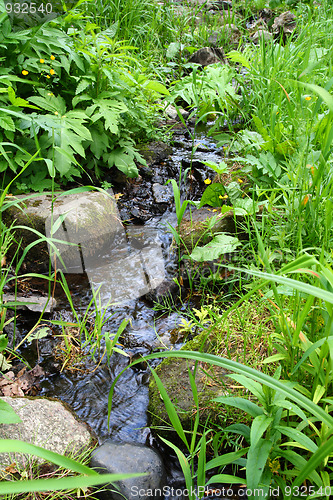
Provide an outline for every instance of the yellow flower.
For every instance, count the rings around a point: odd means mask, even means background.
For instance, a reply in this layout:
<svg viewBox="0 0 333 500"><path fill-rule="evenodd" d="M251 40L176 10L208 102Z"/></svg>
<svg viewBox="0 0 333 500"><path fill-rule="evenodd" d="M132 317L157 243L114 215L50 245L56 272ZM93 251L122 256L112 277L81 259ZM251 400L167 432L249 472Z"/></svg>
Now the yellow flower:
<svg viewBox="0 0 333 500"><path fill-rule="evenodd" d="M27 70L23 70L22 73L24 76L28 75L29 72Z"/></svg>
<svg viewBox="0 0 333 500"><path fill-rule="evenodd" d="M46 75L46 78L50 79L50 76L48 75Z"/></svg>
<svg viewBox="0 0 333 500"><path fill-rule="evenodd" d="M54 114L57 115L58 115L58 114L57 110Z"/></svg>
<svg viewBox="0 0 333 500"><path fill-rule="evenodd" d="M219 199L223 199L225 198L221 195L219 195Z"/></svg>
<svg viewBox="0 0 333 500"><path fill-rule="evenodd" d="M51 60L55 60L55 56L53 55L51 55L50 58Z"/></svg>
<svg viewBox="0 0 333 500"><path fill-rule="evenodd" d="M209 179L205 179L204 182L205 184L209 185L212 181Z"/></svg>
<svg viewBox="0 0 333 500"><path fill-rule="evenodd" d="M55 73L54 69L51 69L50 72L51 75L54 75Z"/></svg>
<svg viewBox="0 0 333 500"><path fill-rule="evenodd" d="M239 183L243 183L244 181L240 178L237 179Z"/></svg>
<svg viewBox="0 0 333 500"><path fill-rule="evenodd" d="M41 65L42 64L45 62L44 59L41 58L40 61Z"/></svg>
<svg viewBox="0 0 333 500"><path fill-rule="evenodd" d="M227 199L228 197L227 193L226 195L223 196L223 199Z"/></svg>
<svg viewBox="0 0 333 500"><path fill-rule="evenodd" d="M306 100L308 101L312 99L311 98L310 96L306 96L305 99Z"/></svg>

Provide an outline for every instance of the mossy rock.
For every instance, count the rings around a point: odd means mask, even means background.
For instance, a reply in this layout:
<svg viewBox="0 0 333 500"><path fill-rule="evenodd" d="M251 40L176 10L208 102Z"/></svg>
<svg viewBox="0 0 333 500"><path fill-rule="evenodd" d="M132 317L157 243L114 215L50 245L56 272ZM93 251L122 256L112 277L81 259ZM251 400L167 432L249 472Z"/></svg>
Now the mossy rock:
<svg viewBox="0 0 333 500"><path fill-rule="evenodd" d="M214 213L210 210L206 208L200 208L200 209L189 212L184 215L179 228L179 233L183 246L189 250L187 251L192 251L199 241L202 245L210 242L216 233L220 233L237 234L239 237L239 231L237 231L237 223L244 219L238 216L236 218L232 209L224 214L218 213ZM207 228L210 222L213 217L216 217L216 221L207 233Z"/></svg>
<svg viewBox="0 0 333 500"><path fill-rule="evenodd" d="M149 166L159 163L169 157L172 153L172 148L170 145L160 141L154 141L152 142L138 145L138 150L141 155L146 161Z"/></svg>
<svg viewBox="0 0 333 500"><path fill-rule="evenodd" d="M176 408L179 418L184 429L190 431L193 426L194 416L197 410L193 397L188 371L194 371L195 367L195 362L189 359L175 358L163 359L161 364L155 370L168 394L170 399ZM211 403L212 399L227 394L226 386L228 379L224 377L228 372L220 367L207 365L203 363L198 363L196 373L195 380L198 394L199 406L201 410L200 415L200 422L203 426L208 419L212 422L216 422L219 418L218 408L217 404ZM161 397L154 378L151 376L149 387L149 401L148 410L150 421L150 426L161 436L174 441L175 437L175 433L170 426L170 421L163 401ZM206 331L185 344L181 349L182 350L206 352L210 348ZM211 375L212 379L207 374Z"/></svg>
<svg viewBox="0 0 333 500"><path fill-rule="evenodd" d="M216 319L219 313L214 307L208 305L203 307L199 313L205 310L213 312L211 316L207 315L202 321L205 325L203 331L192 340L186 343L180 350L205 352L236 361L266 373L271 374L276 370L276 364L272 363L268 365L264 363L265 359L273 353L270 341L274 326L270 319L270 314L264 304L253 300L244 302L227 314L223 313L220 320ZM233 423L248 422L249 416L239 410L212 402L213 399L225 395L240 396L244 395L244 389L227 376L231 372L221 367L199 362L197 368L195 381L197 386L200 414L200 423L202 427L216 424L223 428ZM184 430L191 431L197 409L194 402L187 369L194 370L195 362L191 360L179 358L166 358L155 370L176 409ZM154 378L151 377L149 387L149 402L148 411L150 415L150 425L157 434L174 442L178 440L172 427L164 404Z"/></svg>
<svg viewBox="0 0 333 500"><path fill-rule="evenodd" d="M49 246L42 236L51 234L51 223L56 224L58 217L64 215L64 221L59 226L53 236L57 241L55 243L59 253L68 269L82 267L82 254L86 266L105 245L110 245L114 239L116 233L123 232L122 226L114 199L106 193L91 191L73 194L59 193L54 193L53 204L51 193L39 195L34 194L15 197L3 213L3 221L8 226L14 223L16 244L13 244L11 250L8 254L10 259L15 251L16 253L18 244L21 252L31 244L36 243L30 249L25 259L25 265L28 269L32 268L40 271L48 269L49 261ZM57 261L57 269L62 268L61 261Z"/></svg>

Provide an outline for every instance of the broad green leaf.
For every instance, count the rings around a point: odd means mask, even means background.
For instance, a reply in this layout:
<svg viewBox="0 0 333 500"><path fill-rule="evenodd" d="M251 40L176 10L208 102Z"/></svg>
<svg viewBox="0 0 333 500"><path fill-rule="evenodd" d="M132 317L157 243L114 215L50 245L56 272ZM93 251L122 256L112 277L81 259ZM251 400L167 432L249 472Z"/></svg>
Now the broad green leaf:
<svg viewBox="0 0 333 500"><path fill-rule="evenodd" d="M216 173L220 175L224 173L228 170L228 166L226 162L224 161L222 161L218 164L214 163L216 162L207 161L203 161L203 164L213 169Z"/></svg>
<svg viewBox="0 0 333 500"><path fill-rule="evenodd" d="M231 378L236 381L251 392L255 396L256 396L263 405L265 401L265 397L262 386L261 384L257 382L247 378L247 377L241 374L232 374L227 376Z"/></svg>
<svg viewBox="0 0 333 500"><path fill-rule="evenodd" d="M87 115L90 116L93 123L101 119L105 120L105 128L114 134L118 134L119 129L118 126L120 115L128 110L127 106L121 101L101 98L93 100L93 105L89 106L86 110Z"/></svg>
<svg viewBox="0 0 333 500"><path fill-rule="evenodd" d="M225 484L243 484L244 482L244 478L241 478L233 475L225 474L216 474L209 479L206 484L208 484L206 485L220 483Z"/></svg>
<svg viewBox="0 0 333 500"><path fill-rule="evenodd" d="M263 409L251 401L247 399L238 397L222 397L224 396L213 399L213 401L221 403L222 405L226 405L230 406L235 407L244 411L250 415L254 418L258 416L263 414Z"/></svg>
<svg viewBox="0 0 333 500"><path fill-rule="evenodd" d="M206 471L210 470L217 467L221 467L230 464L234 463L234 462L247 453L248 448L242 448L242 449L236 452L234 452L226 453L211 460L206 464Z"/></svg>
<svg viewBox="0 0 333 500"><path fill-rule="evenodd" d="M313 398L314 403L317 404L324 395L326 392L326 388L318 384L316 387L315 392Z"/></svg>
<svg viewBox="0 0 333 500"><path fill-rule="evenodd" d="M10 424L19 423L21 422L21 418L17 415L11 406L0 398L0 424ZM2 441L1 439L0 444Z"/></svg>
<svg viewBox="0 0 333 500"><path fill-rule="evenodd" d="M251 427L250 437L251 447L255 447L256 445L259 441L270 424L272 423L273 419L272 417L269 417L264 414L260 415L258 415L253 421Z"/></svg>
<svg viewBox="0 0 333 500"><path fill-rule="evenodd" d="M243 66L249 69L251 69L251 64L249 60L240 52L235 50L232 50L226 54L226 57L234 62L240 63Z"/></svg>
<svg viewBox="0 0 333 500"><path fill-rule="evenodd" d="M262 361L263 364L267 364L274 363L283 359L285 359L288 357L287 354L275 354L271 356L270 356Z"/></svg>
<svg viewBox="0 0 333 500"><path fill-rule="evenodd" d="M0 352L2 352L5 348L6 350L6 348L8 344L8 338L6 334L1 334L0 337Z"/></svg>
<svg viewBox="0 0 333 500"><path fill-rule="evenodd" d="M9 370L12 366L12 363L8 362L5 356L1 353L0 354L0 370L1 372Z"/></svg>
<svg viewBox="0 0 333 500"><path fill-rule="evenodd" d="M145 89L154 91L164 95L170 95L169 91L168 90L164 85L157 81L149 81L149 82L144 84L144 87Z"/></svg>
<svg viewBox="0 0 333 500"><path fill-rule="evenodd" d="M205 205L209 205L215 207L219 207L221 206L223 202L223 197L227 194L223 185L219 183L213 183L215 184L211 184L207 187L202 195L200 202L199 207L200 208ZM229 210L232 208L228 206Z"/></svg>
<svg viewBox="0 0 333 500"><path fill-rule="evenodd" d="M258 487L273 443L269 440L260 439L255 446L251 446L248 452L247 458L246 475L246 484L247 488L253 490Z"/></svg>
<svg viewBox="0 0 333 500"><path fill-rule="evenodd" d="M10 116L6 115L0 115L0 128L2 128L5 130L15 132L16 129L15 124L13 120Z"/></svg>
<svg viewBox="0 0 333 500"><path fill-rule="evenodd" d="M231 424L231 425L225 428L225 432L230 432L242 435L246 440L249 444L250 442L250 427L244 424Z"/></svg>
<svg viewBox="0 0 333 500"><path fill-rule="evenodd" d="M292 439L303 447L307 450L311 451L313 453L317 451L318 447L311 439L300 431L294 428L290 427L280 426L276 426L275 429L277 430L288 437Z"/></svg>
<svg viewBox="0 0 333 500"><path fill-rule="evenodd" d="M211 242L202 247L196 247L190 255L192 259L198 262L208 261L212 261L218 258L220 255L230 253L236 250L237 247L241 245L241 243L237 237L226 235L228 234L217 234Z"/></svg>
<svg viewBox="0 0 333 500"><path fill-rule="evenodd" d="M47 327L42 327L38 329L33 334L29 335L29 341L38 340L39 340L48 336L51 332L51 330Z"/></svg>
<svg viewBox="0 0 333 500"><path fill-rule="evenodd" d="M287 400L280 400L275 402L275 405L290 411L295 414L299 416L304 422L308 423L308 419L305 414L299 406Z"/></svg>

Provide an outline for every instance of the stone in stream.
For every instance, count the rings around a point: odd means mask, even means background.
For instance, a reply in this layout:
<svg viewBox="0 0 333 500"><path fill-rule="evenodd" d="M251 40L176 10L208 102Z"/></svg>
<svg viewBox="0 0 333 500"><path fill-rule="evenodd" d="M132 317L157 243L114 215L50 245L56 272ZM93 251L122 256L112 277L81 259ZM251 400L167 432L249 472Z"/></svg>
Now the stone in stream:
<svg viewBox="0 0 333 500"><path fill-rule="evenodd" d="M225 63L224 54L223 49L219 48L211 47L205 47L200 49L193 53L189 60L190 63L195 63L200 65L203 67L213 64L218 63Z"/></svg>
<svg viewBox="0 0 333 500"><path fill-rule="evenodd" d="M22 296L19 294L8 294L4 293L2 298L4 303L9 302L15 302L16 310L27 310L40 313L43 312L50 313L56 305L56 300L53 298L44 297L39 295L29 295L29 297Z"/></svg>
<svg viewBox="0 0 333 500"><path fill-rule="evenodd" d="M182 243L188 250L192 250L200 240L202 244L208 243L216 233L221 233L223 232L233 234L237 233L237 223L244 218L239 216L235 216L231 206L231 210L224 214L220 213L214 213L210 210L206 208L202 208L185 213L180 225L179 232L180 238ZM215 223L211 228L205 239L204 238L208 224L208 222L214 217L216 218ZM240 236L239 232L236 236Z"/></svg>
<svg viewBox="0 0 333 500"><path fill-rule="evenodd" d="M16 398L6 397L1 397L0 399L8 403L21 418L22 422L14 424L1 424L0 429L0 439L18 439L44 448L60 454L67 454L70 452L79 453L94 446L97 442L97 438L87 424L81 422L69 407L60 401L43 398L36 398L20 397ZM14 462L20 467L24 467L29 465L28 455L19 453L0 453L0 469L3 469ZM44 462L44 459L33 457L39 464Z"/></svg>
<svg viewBox="0 0 333 500"><path fill-rule="evenodd" d="M115 443L110 440L106 440L98 449L93 452L90 466L101 472L114 473L146 473L145 476L138 477L121 481L117 481L116 485L119 490L118 494L113 486L109 485L104 492L98 495L103 500L122 500L124 497L129 500L133 499L144 500L151 498L162 498L163 487L165 484L166 475L163 463L158 453L152 449L142 445L126 443Z"/></svg>
<svg viewBox="0 0 333 500"><path fill-rule="evenodd" d="M30 249L27 255L31 266L40 271L40 264L48 270L49 254L54 269L69 273L87 273L91 286L96 289L101 285L100 292L103 307L112 302L127 301L142 296L160 284L165 278L164 262L157 230L140 226L132 227L126 232L121 220L113 193L109 191L90 191L71 194L57 193L53 200L50 194L17 197L17 203L6 209L4 218L8 225L15 219L17 225L30 227L41 235L45 235L50 239L47 244L44 238ZM38 238L35 232L18 228L15 235L18 240L22 239L22 249L26 247ZM155 199L171 201L172 195L169 187L155 184L154 189Z"/></svg>

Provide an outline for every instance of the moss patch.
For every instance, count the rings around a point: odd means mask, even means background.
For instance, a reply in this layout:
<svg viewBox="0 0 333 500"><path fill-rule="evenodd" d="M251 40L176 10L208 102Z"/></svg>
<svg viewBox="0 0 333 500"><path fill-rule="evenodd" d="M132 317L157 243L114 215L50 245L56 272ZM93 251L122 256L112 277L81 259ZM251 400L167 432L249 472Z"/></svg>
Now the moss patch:
<svg viewBox="0 0 333 500"><path fill-rule="evenodd" d="M270 345L270 334L273 328L272 324L268 319L268 311L260 304L249 302L245 302L220 321L214 317L214 323L207 321L204 330L192 340L185 344L182 349L201 352L206 352L237 361L263 371L269 371L269 367L263 364L263 360L271 354ZM237 410L230 407L223 407L217 403L213 403L212 399L224 395L233 395L244 394L244 389L226 376L230 372L220 367L203 363L198 363L196 373L196 382L200 411L200 423L203 427L208 419L210 424L217 424L223 427L232 423L243 421L247 421L248 417ZM191 431L196 410L188 374L189 369L193 371L195 366L194 361L183 359L170 358L165 360L155 369L178 413L181 422L184 429ZM151 377L149 387L149 402L148 411L150 415L150 424L158 434L168 439L175 440L175 433L170 426L170 421L162 399L153 377Z"/></svg>

